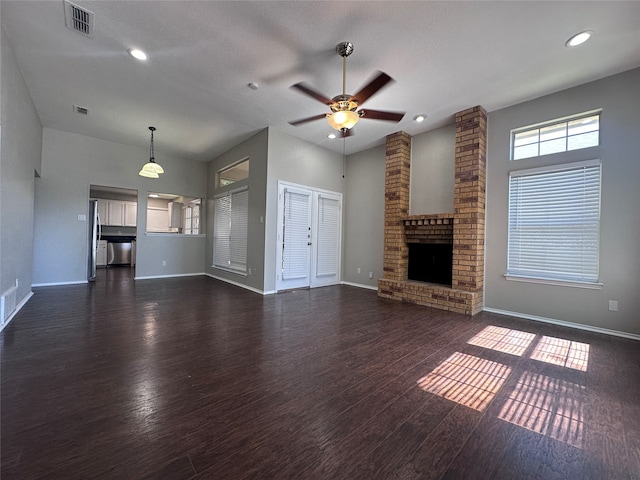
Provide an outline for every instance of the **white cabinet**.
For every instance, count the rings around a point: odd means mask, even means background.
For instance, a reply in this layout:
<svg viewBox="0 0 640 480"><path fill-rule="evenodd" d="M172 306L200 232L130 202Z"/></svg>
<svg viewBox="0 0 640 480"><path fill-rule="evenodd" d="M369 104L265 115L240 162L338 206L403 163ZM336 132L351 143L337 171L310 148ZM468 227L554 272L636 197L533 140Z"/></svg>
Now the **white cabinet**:
<svg viewBox="0 0 640 480"><path fill-rule="evenodd" d="M105 225L116 226L124 226L124 210L125 202L113 200L108 200L108 219Z"/></svg>
<svg viewBox="0 0 640 480"><path fill-rule="evenodd" d="M101 224L107 226L129 226L133 227L137 226L137 202L132 202L117 200L98 199L98 211Z"/></svg>
<svg viewBox="0 0 640 480"><path fill-rule="evenodd" d="M183 203L173 201L175 202L169 202L168 206L169 216L169 228L182 228L182 219Z"/></svg>
<svg viewBox="0 0 640 480"><path fill-rule="evenodd" d="M124 226L130 226L135 227L137 224L137 202L125 202L124 207Z"/></svg>
<svg viewBox="0 0 640 480"><path fill-rule="evenodd" d="M97 247L96 266L107 266L107 240L100 240Z"/></svg>
<svg viewBox="0 0 640 480"><path fill-rule="evenodd" d="M108 200L98 199L98 210L99 222L101 225L105 225L107 223L108 219L108 205L109 201Z"/></svg>

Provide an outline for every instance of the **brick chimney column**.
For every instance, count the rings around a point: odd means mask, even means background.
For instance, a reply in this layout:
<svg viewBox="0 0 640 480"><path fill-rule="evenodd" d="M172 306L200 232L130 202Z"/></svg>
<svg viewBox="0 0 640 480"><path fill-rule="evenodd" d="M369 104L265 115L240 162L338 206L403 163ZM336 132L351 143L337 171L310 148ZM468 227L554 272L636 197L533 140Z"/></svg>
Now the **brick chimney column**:
<svg viewBox="0 0 640 480"><path fill-rule="evenodd" d="M481 105L456 113L455 160L454 228L452 288L464 290L476 293L472 310L472 315L481 310L483 302L485 207L486 169L486 151L487 117L486 112Z"/></svg>
<svg viewBox="0 0 640 480"><path fill-rule="evenodd" d="M402 281L407 280L408 270L408 247L405 241L403 221L408 215L409 209L410 165L411 159L411 136L404 132L397 132L386 137L385 202L384 249L383 274L384 279Z"/></svg>

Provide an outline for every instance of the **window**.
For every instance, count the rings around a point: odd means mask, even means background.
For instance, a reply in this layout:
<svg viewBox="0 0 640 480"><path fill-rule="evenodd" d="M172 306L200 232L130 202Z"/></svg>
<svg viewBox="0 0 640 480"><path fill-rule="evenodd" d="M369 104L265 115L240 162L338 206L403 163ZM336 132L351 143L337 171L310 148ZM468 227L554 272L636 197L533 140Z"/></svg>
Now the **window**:
<svg viewBox="0 0 640 480"><path fill-rule="evenodd" d="M511 172L509 183L508 258L507 277L512 276L563 282L572 282L596 284L598 280L601 166L599 159L582 162Z"/></svg>
<svg viewBox="0 0 640 480"><path fill-rule="evenodd" d="M248 187L239 190L231 191L215 197L214 202L214 249L213 254L214 262L213 266L246 275L247 267L248 207Z"/></svg>
<svg viewBox="0 0 640 480"><path fill-rule="evenodd" d="M249 177L249 159L247 158L226 167L217 172L217 187L223 187L245 179Z"/></svg>
<svg viewBox="0 0 640 480"><path fill-rule="evenodd" d="M512 131L512 160L516 160L591 147L599 145L599 129L600 111L585 113L561 120L557 120L534 126L530 126Z"/></svg>
<svg viewBox="0 0 640 480"><path fill-rule="evenodd" d="M183 234L200 234L200 211L201 203L200 198L196 200L192 201L185 205L183 215L184 221L184 225Z"/></svg>

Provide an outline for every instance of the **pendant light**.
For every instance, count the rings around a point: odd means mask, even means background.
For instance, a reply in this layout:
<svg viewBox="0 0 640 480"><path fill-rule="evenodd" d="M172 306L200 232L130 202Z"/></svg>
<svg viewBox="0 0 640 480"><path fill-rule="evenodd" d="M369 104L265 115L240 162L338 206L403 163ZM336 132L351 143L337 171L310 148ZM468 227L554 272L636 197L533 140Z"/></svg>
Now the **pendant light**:
<svg viewBox="0 0 640 480"><path fill-rule="evenodd" d="M151 178L159 178L159 174L164 173L164 169L157 163L155 162L154 153L154 132L156 128L152 126L149 126L149 130L151 131L150 150L150 156L149 161L142 168L139 173L140 176Z"/></svg>

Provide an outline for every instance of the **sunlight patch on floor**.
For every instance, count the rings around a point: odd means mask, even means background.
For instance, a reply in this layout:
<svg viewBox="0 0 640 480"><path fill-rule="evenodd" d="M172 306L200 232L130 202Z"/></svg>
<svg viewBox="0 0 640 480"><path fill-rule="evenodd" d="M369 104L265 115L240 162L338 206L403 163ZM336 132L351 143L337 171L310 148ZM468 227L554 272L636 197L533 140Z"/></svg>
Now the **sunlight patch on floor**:
<svg viewBox="0 0 640 480"><path fill-rule="evenodd" d="M489 325L467 342L467 343L478 346L518 356L521 356L527 349L536 336L536 334Z"/></svg>
<svg viewBox="0 0 640 480"><path fill-rule="evenodd" d="M418 386L425 391L433 393L479 411L484 410L499 390L512 369L505 365L470 355L456 352L443 362L428 375L418 380Z"/></svg>
<svg viewBox="0 0 640 480"><path fill-rule="evenodd" d="M505 403L500 413L499 418L519 426L580 448L582 447L584 436L584 424L583 401L585 393L585 386L574 383L526 371L521 376L516 386Z"/></svg>

